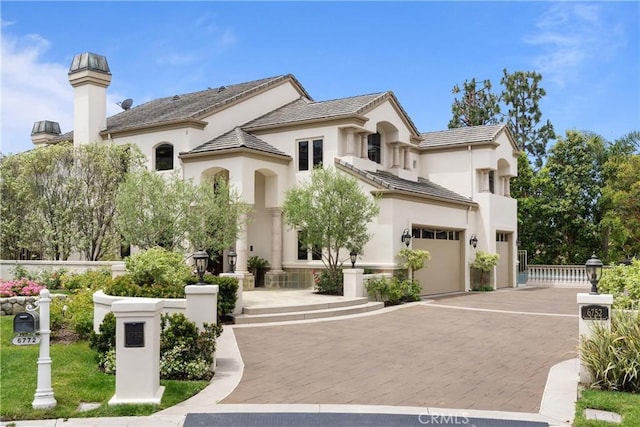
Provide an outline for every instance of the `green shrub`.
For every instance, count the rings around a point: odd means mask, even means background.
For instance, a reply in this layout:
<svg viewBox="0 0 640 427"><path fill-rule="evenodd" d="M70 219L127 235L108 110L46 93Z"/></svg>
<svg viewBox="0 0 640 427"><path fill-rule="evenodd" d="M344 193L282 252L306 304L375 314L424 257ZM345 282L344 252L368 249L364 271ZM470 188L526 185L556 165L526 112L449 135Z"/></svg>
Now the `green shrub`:
<svg viewBox="0 0 640 427"><path fill-rule="evenodd" d="M315 271L313 272L314 278L314 284L317 292L321 294L336 295L343 295L343 274L341 269L332 271L324 269L318 275Z"/></svg>
<svg viewBox="0 0 640 427"><path fill-rule="evenodd" d="M210 368L212 364L216 340L222 332L222 326L204 324L204 330L199 332L194 322L189 321L183 314L163 314L161 318L160 357L160 373L162 379L209 380L212 375ZM115 373L115 351L116 319L112 313L108 313L100 326L98 334L92 333L90 337L90 347L96 351L99 368L107 373Z"/></svg>
<svg viewBox="0 0 640 427"><path fill-rule="evenodd" d="M636 309L640 308L640 259L634 259L631 264L627 266L623 265L613 266L603 271L602 277L598 285L598 291L602 294L612 294L614 298L614 307L622 309Z"/></svg>
<svg viewBox="0 0 640 427"><path fill-rule="evenodd" d="M38 281L38 274L29 272L24 266L20 264L16 264L16 265L12 270L12 272L14 279L18 280L24 278L35 281Z"/></svg>
<svg viewBox="0 0 640 427"><path fill-rule="evenodd" d="M101 269L99 270L90 270L80 274L66 274L61 277L60 283L60 287L69 291L74 292L81 289L102 289L110 283L111 279L111 272L107 269Z"/></svg>
<svg viewBox="0 0 640 427"><path fill-rule="evenodd" d="M604 323L595 322L590 339L583 339L580 345L580 355L593 380L591 386L595 388L636 393L640 392L640 313L628 311L615 310L611 319L611 330L607 329Z"/></svg>
<svg viewBox="0 0 640 427"><path fill-rule="evenodd" d="M147 286L141 286L134 283L130 275L123 275L112 279L108 285L104 287L104 292L109 295L116 296L138 297L161 298L185 298L185 292L184 287L188 280L185 278L178 284L155 284Z"/></svg>
<svg viewBox="0 0 640 427"><path fill-rule="evenodd" d="M65 268L61 268L57 270L44 270L40 272L40 281L46 288L50 290L63 289L62 284L67 274L67 270Z"/></svg>
<svg viewBox="0 0 640 427"><path fill-rule="evenodd" d="M396 277L390 278L377 278L368 280L365 285L369 295L373 295L376 300L385 302L385 305L395 305L420 300L420 294L422 290L420 283L415 280L403 279Z"/></svg>
<svg viewBox="0 0 640 427"><path fill-rule="evenodd" d="M111 374L115 373L115 351L116 329L116 320L115 316L112 312L108 312L105 316L99 328L99 334L92 330L89 337L90 348L97 352L97 358L98 368L103 372Z"/></svg>
<svg viewBox="0 0 640 427"><path fill-rule="evenodd" d="M70 327L78 334L80 338L84 339L88 338L93 328L93 319L94 315L93 296L94 291L90 289L82 289L73 294L68 296L66 303L67 308L64 313L64 316Z"/></svg>
<svg viewBox="0 0 640 427"><path fill-rule="evenodd" d="M494 254L479 250L476 253L474 260L470 265L471 268L480 271L479 284L474 284L474 287L481 287L485 285L485 275L486 273L490 273L493 269L498 263L500 257L499 254Z"/></svg>
<svg viewBox="0 0 640 427"><path fill-rule="evenodd" d="M141 286L150 286L155 284L165 286L184 286L184 279L191 274L191 268L185 263L183 255L179 253L169 251L159 247L155 247L133 255L125 259L125 263L127 271L134 283Z"/></svg>

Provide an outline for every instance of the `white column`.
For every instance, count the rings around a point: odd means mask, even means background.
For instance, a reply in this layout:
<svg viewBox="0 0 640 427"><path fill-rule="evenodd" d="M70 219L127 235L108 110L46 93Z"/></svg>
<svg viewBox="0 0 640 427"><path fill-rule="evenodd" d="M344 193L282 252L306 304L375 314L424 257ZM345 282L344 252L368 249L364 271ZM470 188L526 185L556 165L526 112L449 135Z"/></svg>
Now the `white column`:
<svg viewBox="0 0 640 427"><path fill-rule="evenodd" d="M39 357L37 361L38 368L37 373L37 386L32 405L33 409L47 409L55 407L57 404L52 387L51 376L51 367L52 361L50 357L50 302L51 302L49 290L43 288L40 292L39 308L40 312L40 328L39 332L40 336L40 340Z"/></svg>
<svg viewBox="0 0 640 427"><path fill-rule="evenodd" d="M367 293L364 286L364 282L363 278L364 270L356 268L344 268L343 271L343 296L348 297L366 297Z"/></svg>
<svg viewBox="0 0 640 427"><path fill-rule="evenodd" d="M160 386L160 335L161 331L160 318L164 303L162 299L140 298L117 301L112 304L112 311L116 318L116 390L108 405L125 404L160 404L164 390L164 386Z"/></svg>
<svg viewBox="0 0 640 427"><path fill-rule="evenodd" d="M248 259L248 255L247 220L247 216L245 212L239 215L238 221L240 225L240 230L238 238L236 241L236 251L237 255L236 272L239 273L249 273L247 265Z"/></svg>
<svg viewBox="0 0 640 427"><path fill-rule="evenodd" d="M392 168L396 168L400 167L399 163L400 159L400 148L398 144L394 144L392 149L393 151L393 161Z"/></svg>
<svg viewBox="0 0 640 427"><path fill-rule="evenodd" d="M600 294L577 293L577 301L579 308L578 314L579 316L579 343L584 339L590 338L593 332L593 326L596 324L602 324L608 329L610 328L612 311L611 307L613 303L613 296L609 294L598 295ZM579 376L580 382L584 384L590 384L592 379L587 369L583 364L580 354L577 355L580 361Z"/></svg>
<svg viewBox="0 0 640 427"><path fill-rule="evenodd" d="M413 169L412 168L412 166L410 163L410 150L407 148L405 148L404 151L404 166L403 164L404 169L409 170Z"/></svg>
<svg viewBox="0 0 640 427"><path fill-rule="evenodd" d="M346 155L351 155L351 157L354 153L354 129L347 129L347 138Z"/></svg>
<svg viewBox="0 0 640 427"><path fill-rule="evenodd" d="M271 272L276 273L282 273L282 216L280 208L271 208L272 220L271 240L272 242L271 253Z"/></svg>
<svg viewBox="0 0 640 427"><path fill-rule="evenodd" d="M190 321L194 322L200 331L204 331L204 323L211 325L217 324L217 298L219 290L219 285L189 285L185 287L186 301L186 316Z"/></svg>
<svg viewBox="0 0 640 427"><path fill-rule="evenodd" d="M361 137L361 158L366 159L368 158L368 141L367 136L368 135L364 134Z"/></svg>

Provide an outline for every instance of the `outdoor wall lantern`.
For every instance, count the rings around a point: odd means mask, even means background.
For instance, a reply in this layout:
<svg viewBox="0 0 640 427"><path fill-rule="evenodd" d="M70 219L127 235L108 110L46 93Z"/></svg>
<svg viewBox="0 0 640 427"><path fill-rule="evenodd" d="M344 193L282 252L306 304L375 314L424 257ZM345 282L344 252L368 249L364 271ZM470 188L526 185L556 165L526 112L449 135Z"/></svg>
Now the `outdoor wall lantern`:
<svg viewBox="0 0 640 427"><path fill-rule="evenodd" d="M473 234L472 234L470 239L469 242L470 245L473 246L474 250L476 248L478 243L478 239L475 233Z"/></svg>
<svg viewBox="0 0 640 427"><path fill-rule="evenodd" d="M357 258L358 253L354 250L353 249L350 253L350 259L352 266L352 268L355 268L355 265Z"/></svg>
<svg viewBox="0 0 640 427"><path fill-rule="evenodd" d="M203 250L198 250L193 255L194 262L195 260L196 269L199 279L198 285L205 285L203 278L205 272L207 268L209 257L208 253Z"/></svg>
<svg viewBox="0 0 640 427"><path fill-rule="evenodd" d="M405 244L407 248L409 247L410 243L412 237L409 229L407 228L406 227L403 231L401 238L401 241Z"/></svg>
<svg viewBox="0 0 640 427"><path fill-rule="evenodd" d="M603 263L598 259L594 253L588 261L586 262L585 267L586 274L591 284L590 294L594 295L598 295L597 285L601 278L603 269Z"/></svg>
<svg viewBox="0 0 640 427"><path fill-rule="evenodd" d="M229 251L228 256L228 261L231 272L231 273L235 273L235 269L237 260L237 254L235 250L236 249L231 248Z"/></svg>

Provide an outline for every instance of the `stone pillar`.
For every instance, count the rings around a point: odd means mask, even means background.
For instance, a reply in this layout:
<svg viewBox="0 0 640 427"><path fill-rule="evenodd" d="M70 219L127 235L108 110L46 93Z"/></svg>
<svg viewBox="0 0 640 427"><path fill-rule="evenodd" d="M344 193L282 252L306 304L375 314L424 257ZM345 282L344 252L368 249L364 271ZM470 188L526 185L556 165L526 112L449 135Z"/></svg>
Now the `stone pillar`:
<svg viewBox="0 0 640 427"><path fill-rule="evenodd" d="M611 323L611 307L613 303L613 296L609 294L598 295L600 294L577 293L577 303L579 307L579 343L584 339L590 338L595 324L602 324L609 330ZM579 353L578 355L580 362L579 377L580 383L589 384L592 380L591 376L586 368L583 364Z"/></svg>
<svg viewBox="0 0 640 427"><path fill-rule="evenodd" d="M236 269L235 269L237 273L249 273L247 264L248 260L248 254L247 217L246 212L239 215L238 221L240 226L240 230L238 238L236 242L236 248L237 258Z"/></svg>
<svg viewBox="0 0 640 427"><path fill-rule="evenodd" d="M160 384L160 372L159 368L160 354L160 317L164 303L161 299L139 298L135 300L125 300L117 301L112 304L112 311L116 318L116 391L108 405L125 404L160 404L164 389Z"/></svg>
<svg viewBox="0 0 640 427"><path fill-rule="evenodd" d="M272 217L271 240L272 243L271 248L271 271L275 273L282 272L282 214L280 208L272 208L271 211Z"/></svg>
<svg viewBox="0 0 640 427"><path fill-rule="evenodd" d="M364 159L368 159L368 141L367 136L368 135L364 134L361 137L361 153L360 157Z"/></svg>
<svg viewBox="0 0 640 427"><path fill-rule="evenodd" d="M112 278L122 276L126 274L126 267L124 262L113 263L111 270L112 270Z"/></svg>
<svg viewBox="0 0 640 427"><path fill-rule="evenodd" d="M393 145L392 168L396 168L400 167L400 149L399 145L397 143L393 144Z"/></svg>
<svg viewBox="0 0 640 427"><path fill-rule="evenodd" d="M280 208L271 208L272 217L271 240L272 244L271 251L271 269L265 274L265 288L281 288L286 287L287 274L282 269L282 216Z"/></svg>
<svg viewBox="0 0 640 427"><path fill-rule="evenodd" d="M363 277L364 273L364 269L351 268L343 269L343 295L346 297L366 297L367 293L364 285L364 281Z"/></svg>
<svg viewBox="0 0 640 427"><path fill-rule="evenodd" d="M404 169L409 170L413 169L412 168L411 162L410 159L410 149L406 148L404 150L404 166L403 164Z"/></svg>
<svg viewBox="0 0 640 427"><path fill-rule="evenodd" d="M51 374L51 368L52 362L50 355L50 292L45 288L40 291L39 309L40 321L40 327L39 332L40 338L39 357L37 361L38 368L37 375L37 386L32 405L33 409L47 409L55 407L57 404L52 387Z"/></svg>
<svg viewBox="0 0 640 427"><path fill-rule="evenodd" d="M347 141L346 148L346 155L348 155L352 156L354 153L354 129L348 129L347 132L347 136L346 143Z"/></svg>
<svg viewBox="0 0 640 427"><path fill-rule="evenodd" d="M219 289L219 285L189 285L185 287L186 301L186 317L191 321L195 323L200 331L204 329L203 324L217 324L217 300Z"/></svg>

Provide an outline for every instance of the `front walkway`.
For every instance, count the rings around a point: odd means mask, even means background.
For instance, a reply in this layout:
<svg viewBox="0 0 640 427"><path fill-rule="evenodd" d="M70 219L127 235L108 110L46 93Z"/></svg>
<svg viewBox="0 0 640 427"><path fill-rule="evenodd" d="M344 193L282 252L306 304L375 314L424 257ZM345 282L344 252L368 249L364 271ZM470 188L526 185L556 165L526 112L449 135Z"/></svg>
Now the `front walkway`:
<svg viewBox="0 0 640 427"><path fill-rule="evenodd" d="M525 288L486 293L447 296L380 314L341 320L273 326L233 327L245 367L241 383L222 403L267 404L347 404L455 408L538 413L550 367L576 356L577 335L576 294L583 289L543 288Z"/></svg>

